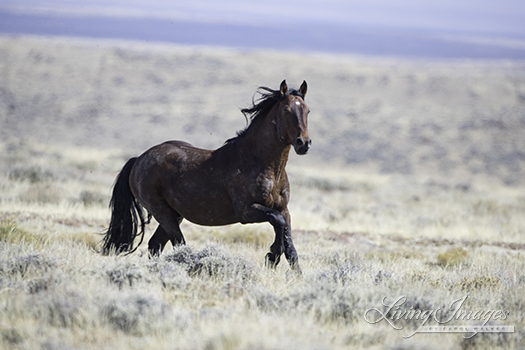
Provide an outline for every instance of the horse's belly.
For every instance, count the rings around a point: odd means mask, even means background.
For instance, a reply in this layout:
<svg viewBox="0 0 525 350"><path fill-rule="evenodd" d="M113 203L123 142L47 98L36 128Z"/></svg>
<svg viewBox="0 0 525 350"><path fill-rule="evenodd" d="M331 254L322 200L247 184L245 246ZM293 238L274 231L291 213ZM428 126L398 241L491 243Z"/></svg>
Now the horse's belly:
<svg viewBox="0 0 525 350"><path fill-rule="evenodd" d="M215 217L205 218L201 217L189 218L185 218L189 221L195 224L206 226L220 226L234 224L239 222L239 219L235 216L231 216L227 217Z"/></svg>
<svg viewBox="0 0 525 350"><path fill-rule="evenodd" d="M185 194L183 189L177 194L173 193L173 195L168 202L182 217L196 224L208 226L218 226L231 224L240 222L236 215L229 197L220 192L211 190L207 191L203 191Z"/></svg>
<svg viewBox="0 0 525 350"><path fill-rule="evenodd" d="M231 211L227 210L218 210L215 208L211 208L208 206L200 206L197 208L193 208L189 210L183 209L178 211L184 218L193 223L206 226L219 226L233 224L239 222L239 220L233 211L233 208Z"/></svg>

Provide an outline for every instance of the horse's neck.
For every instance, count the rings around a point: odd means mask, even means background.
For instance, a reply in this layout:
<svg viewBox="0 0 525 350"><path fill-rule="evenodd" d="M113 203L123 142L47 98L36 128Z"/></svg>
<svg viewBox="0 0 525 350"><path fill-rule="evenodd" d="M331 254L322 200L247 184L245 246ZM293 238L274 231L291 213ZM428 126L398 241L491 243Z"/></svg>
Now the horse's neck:
<svg viewBox="0 0 525 350"><path fill-rule="evenodd" d="M275 172L276 174L284 172L287 162L291 146L283 144L276 135L275 123L272 123L272 115L268 115L262 120L258 121L257 125L252 125L252 126L243 141L246 142L245 149L249 150L254 156L262 162L262 166Z"/></svg>

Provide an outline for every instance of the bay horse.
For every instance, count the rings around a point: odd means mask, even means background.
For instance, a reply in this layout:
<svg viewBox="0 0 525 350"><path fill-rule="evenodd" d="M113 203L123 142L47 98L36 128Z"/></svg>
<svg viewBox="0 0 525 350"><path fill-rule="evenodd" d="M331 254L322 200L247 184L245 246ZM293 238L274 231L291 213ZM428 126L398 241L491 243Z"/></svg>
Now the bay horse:
<svg viewBox="0 0 525 350"><path fill-rule="evenodd" d="M138 157L129 159L117 177L110 202L111 222L103 240L103 254L133 252L143 242L145 227L152 215L160 223L147 245L151 256L159 255L169 239L174 246L186 243L179 225L183 219L199 225L216 226L238 223L242 224L268 222L274 227L275 239L265 260L267 266L274 267L278 264L283 251L292 269L300 272L297 253L292 241L290 212L287 207L290 196L290 186L285 168L291 147L300 155L306 154L311 145L307 127L308 108L304 101L308 85L304 80L299 90L289 89L284 79L277 91L263 86L257 90L261 96L252 106L241 111L249 122L247 127L216 150L201 149L182 141L170 141L154 146ZM140 241L134 249L134 239L140 236ZM149 212L148 219L144 216L143 207Z"/></svg>

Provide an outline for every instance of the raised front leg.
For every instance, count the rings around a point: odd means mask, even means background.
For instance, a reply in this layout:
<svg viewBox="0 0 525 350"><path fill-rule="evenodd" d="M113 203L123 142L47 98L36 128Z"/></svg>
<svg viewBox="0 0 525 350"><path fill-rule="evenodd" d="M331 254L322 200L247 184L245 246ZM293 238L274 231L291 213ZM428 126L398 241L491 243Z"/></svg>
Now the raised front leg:
<svg viewBox="0 0 525 350"><path fill-rule="evenodd" d="M284 251L286 257L290 264L291 268L300 272L296 251L291 238L290 217L288 210L286 208L282 213L276 210L268 208L257 203L253 203L245 208L239 216L242 224L264 222L268 222L273 226L275 233L275 239L270 248L270 252L266 256L266 264L270 267L275 267L280 261L280 257Z"/></svg>

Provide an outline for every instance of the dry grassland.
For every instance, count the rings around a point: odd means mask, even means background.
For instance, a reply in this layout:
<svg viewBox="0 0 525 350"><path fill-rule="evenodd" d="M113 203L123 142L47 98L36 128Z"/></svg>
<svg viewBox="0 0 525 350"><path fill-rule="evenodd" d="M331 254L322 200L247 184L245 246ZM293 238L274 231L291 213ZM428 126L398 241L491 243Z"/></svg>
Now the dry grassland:
<svg viewBox="0 0 525 350"><path fill-rule="evenodd" d="M274 52L262 52L102 41L24 37L0 37L0 348L13 349L337 349L353 348L402 349L517 349L525 347L525 191L525 64L518 62L426 62ZM314 143L310 154L301 158L292 153L288 167L292 194L290 209L295 241L304 274L298 278L284 262L273 272L262 265L273 236L270 224L205 228L184 222L182 228L189 245L172 250L169 246L160 259L148 259L144 245L131 256L101 256L97 251L101 235L109 221L108 203L111 185L126 159L166 139L183 139L205 148L216 148L246 124L238 109L248 105L258 84L276 88L284 77L292 85L308 80L309 130ZM370 308L387 309L380 303L407 296L403 307L417 312L446 307L468 294L462 310L508 310L506 319L490 319L489 325L515 326L514 333L480 333L466 340L463 333L419 333L405 340L422 322L416 318L396 320L397 331L385 320L370 325L363 316ZM481 320L453 320L450 325L477 325ZM146 235L151 235L157 225L150 223Z"/></svg>

